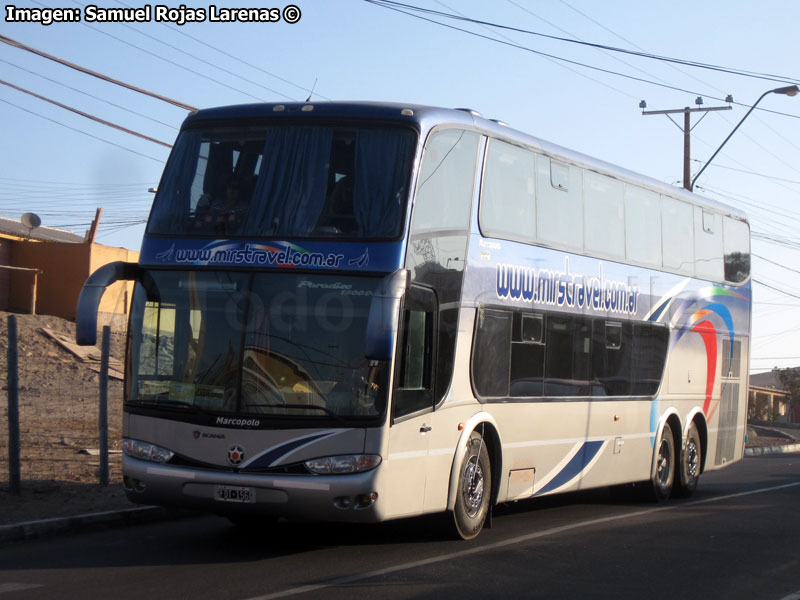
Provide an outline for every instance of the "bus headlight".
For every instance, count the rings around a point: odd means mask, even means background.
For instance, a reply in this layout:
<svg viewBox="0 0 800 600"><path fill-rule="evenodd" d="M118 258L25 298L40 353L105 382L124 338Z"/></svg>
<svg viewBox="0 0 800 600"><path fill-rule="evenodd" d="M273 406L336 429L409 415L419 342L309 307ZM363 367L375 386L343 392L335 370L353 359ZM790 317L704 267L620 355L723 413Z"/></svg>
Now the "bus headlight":
<svg viewBox="0 0 800 600"><path fill-rule="evenodd" d="M307 469L313 473L318 474L347 474L363 472L377 467L381 461L380 455L366 455L358 454L356 455L345 455L325 457L309 460L304 463Z"/></svg>
<svg viewBox="0 0 800 600"><path fill-rule="evenodd" d="M174 452L164 448L157 446L153 444L127 438L123 438L122 447L124 453L129 456L143 460L160 463L166 463L174 456Z"/></svg>

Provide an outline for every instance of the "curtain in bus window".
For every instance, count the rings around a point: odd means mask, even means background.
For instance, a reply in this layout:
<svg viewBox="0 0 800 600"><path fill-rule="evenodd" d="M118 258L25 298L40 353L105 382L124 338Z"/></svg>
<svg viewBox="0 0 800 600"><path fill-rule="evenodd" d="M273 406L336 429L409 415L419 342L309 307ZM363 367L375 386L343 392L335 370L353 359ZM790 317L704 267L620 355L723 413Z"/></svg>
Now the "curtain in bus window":
<svg viewBox="0 0 800 600"><path fill-rule="evenodd" d="M185 229L189 214L194 208L191 196L192 186L200 157L200 148L202 140L201 132L184 132L180 137L175 149L164 172L180 175L176 177L164 178L163 186L159 191L159 202L155 202L148 229L150 233L179 233Z"/></svg>
<svg viewBox="0 0 800 600"><path fill-rule="evenodd" d="M324 204L333 131L328 128L290 127L277 127L268 129L261 167L261 171L254 196L258 201L244 232L247 235L272 235L281 237L306 236L311 234Z"/></svg>
<svg viewBox="0 0 800 600"><path fill-rule="evenodd" d="M357 135L356 144L355 167L356 178L354 188L353 208L360 234L366 237L396 237L399 233L399 226L403 223L404 190L408 177L407 170L397 167L407 163L411 148L412 135L402 134L395 130L360 130Z"/></svg>

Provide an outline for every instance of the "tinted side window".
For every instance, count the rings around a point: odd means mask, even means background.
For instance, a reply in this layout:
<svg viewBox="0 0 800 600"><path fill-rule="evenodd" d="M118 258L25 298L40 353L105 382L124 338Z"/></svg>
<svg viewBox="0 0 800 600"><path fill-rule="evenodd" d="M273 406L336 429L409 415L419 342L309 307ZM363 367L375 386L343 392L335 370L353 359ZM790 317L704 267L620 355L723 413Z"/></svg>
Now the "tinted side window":
<svg viewBox="0 0 800 600"><path fill-rule="evenodd" d="M643 263L657 267L661 267L662 261L661 199L660 194L627 184L625 184L625 229L626 257L630 260Z"/></svg>
<svg viewBox="0 0 800 600"><path fill-rule="evenodd" d="M490 143L486 163L482 189L480 218L482 232L488 236L531 242L535 239L536 230L535 213L535 172L534 155L531 151L494 139Z"/></svg>
<svg viewBox="0 0 800 600"><path fill-rule="evenodd" d="M632 395L655 395L660 385L668 346L669 332L668 327L652 324L634 324L634 339Z"/></svg>
<svg viewBox="0 0 800 600"><path fill-rule="evenodd" d="M430 289L412 286L406 294L402 319L402 341L398 352L396 386L392 415L396 418L433 407L433 401L435 346L435 321L437 310L437 304L434 292Z"/></svg>
<svg viewBox="0 0 800 600"><path fill-rule="evenodd" d="M485 398L602 397L650 396L656 393L661 383L669 339L669 328L659 324L609 320L576 315L480 308L477 315L472 362L473 385L478 396Z"/></svg>
<svg viewBox="0 0 800 600"><path fill-rule="evenodd" d="M536 155L537 181L537 239L543 242L582 251L584 238L583 190L583 171L580 167L559 165L546 156ZM558 183L564 179L563 169L568 169L569 182L567 187ZM561 173L553 177L554 167Z"/></svg>
<svg viewBox="0 0 800 600"><path fill-rule="evenodd" d="M590 382L591 364L591 323L588 319L566 315L551 315L547 318L545 372L545 383L544 396L579 396L592 395Z"/></svg>
<svg viewBox="0 0 800 600"><path fill-rule="evenodd" d="M595 320L593 326L592 351L592 380L599 384L598 393L611 396L626 396L631 394L632 385L633 333L632 323Z"/></svg>
<svg viewBox="0 0 800 600"><path fill-rule="evenodd" d="M694 207L695 219L695 272L697 277L717 281L723 280L723 250L722 215L704 210L700 207Z"/></svg>
<svg viewBox="0 0 800 600"><path fill-rule="evenodd" d="M588 171L584 174L584 208L586 228L584 233L585 237L585 249L590 252L595 252L615 258L625 258L625 207L622 182L607 176Z"/></svg>
<svg viewBox="0 0 800 600"><path fill-rule="evenodd" d="M512 315L511 311L486 309L480 308L477 315L472 360L472 373L473 383L478 394L483 397L507 397L509 392L509 376Z"/></svg>
<svg viewBox="0 0 800 600"><path fill-rule="evenodd" d="M477 133L460 130L444 130L432 134L427 143L418 181L416 198L412 220L412 234L451 229L468 229L473 192L479 137Z"/></svg>
<svg viewBox="0 0 800 600"><path fill-rule="evenodd" d="M511 350L510 389L510 397L539 397L543 395L545 346L544 327L544 315L515 312L514 317Z"/></svg>
<svg viewBox="0 0 800 600"><path fill-rule="evenodd" d="M724 217L723 224L724 254L724 274L726 280L735 283L742 283L750 276L750 243L749 228L746 222L739 221L728 217Z"/></svg>
<svg viewBox="0 0 800 600"><path fill-rule="evenodd" d="M690 204L662 195L662 222L663 266L677 270L688 275L694 275L694 231L693 208Z"/></svg>

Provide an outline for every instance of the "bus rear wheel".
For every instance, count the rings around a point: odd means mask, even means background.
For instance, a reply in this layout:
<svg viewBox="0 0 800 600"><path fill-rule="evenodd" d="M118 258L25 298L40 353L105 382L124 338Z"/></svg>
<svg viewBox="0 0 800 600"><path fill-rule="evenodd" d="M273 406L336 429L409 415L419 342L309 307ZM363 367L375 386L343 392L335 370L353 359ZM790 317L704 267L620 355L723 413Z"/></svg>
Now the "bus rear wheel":
<svg viewBox="0 0 800 600"><path fill-rule="evenodd" d="M693 494L698 484L702 465L702 446L698 430L694 423L689 428L681 455L680 463L678 467L679 476L676 479L673 495L682 498L688 498Z"/></svg>
<svg viewBox="0 0 800 600"><path fill-rule="evenodd" d="M458 483L453 518L454 534L463 539L472 539L480 533L488 514L491 498L491 465L487 448L483 438L478 432L473 432L468 443L460 463Z"/></svg>
<svg viewBox="0 0 800 600"><path fill-rule="evenodd" d="M671 428L669 424L665 423L660 437L656 447L656 466L649 485L652 499L658 502L664 501L670 496L673 487L675 471L675 443Z"/></svg>

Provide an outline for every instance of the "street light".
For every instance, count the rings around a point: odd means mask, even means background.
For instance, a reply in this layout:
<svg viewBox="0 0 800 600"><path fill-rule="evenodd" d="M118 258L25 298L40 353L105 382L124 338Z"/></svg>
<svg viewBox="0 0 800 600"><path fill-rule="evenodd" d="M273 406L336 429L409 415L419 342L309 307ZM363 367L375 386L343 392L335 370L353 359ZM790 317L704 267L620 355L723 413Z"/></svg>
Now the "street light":
<svg viewBox="0 0 800 600"><path fill-rule="evenodd" d="M727 142L764 97L772 93L790 96L794 96L800 93L800 88L795 84L790 86L782 87L766 91L757 100L725 139L722 143L691 181L689 191L693 190L695 182L716 156Z"/></svg>

